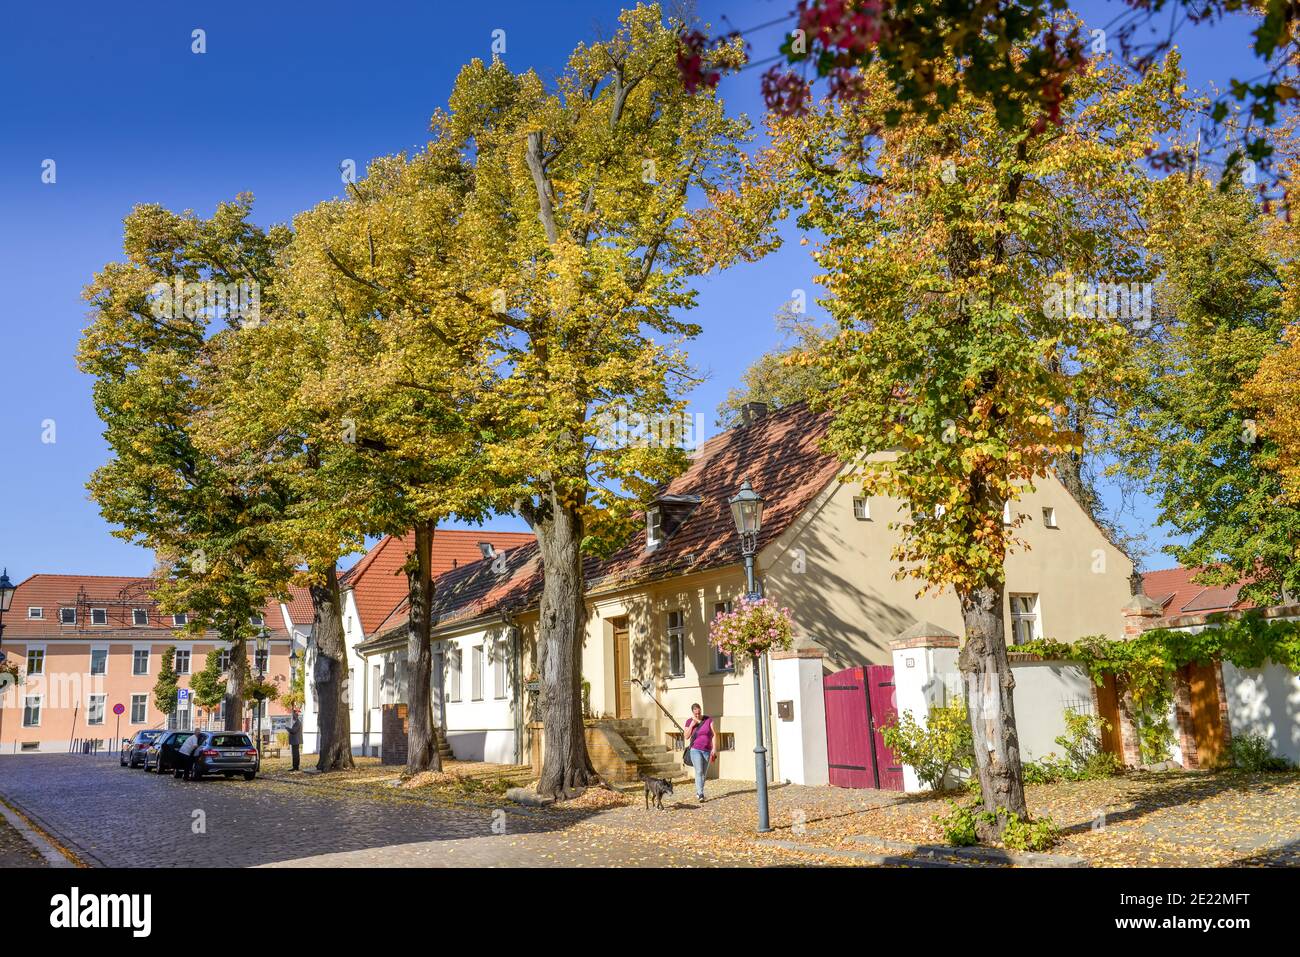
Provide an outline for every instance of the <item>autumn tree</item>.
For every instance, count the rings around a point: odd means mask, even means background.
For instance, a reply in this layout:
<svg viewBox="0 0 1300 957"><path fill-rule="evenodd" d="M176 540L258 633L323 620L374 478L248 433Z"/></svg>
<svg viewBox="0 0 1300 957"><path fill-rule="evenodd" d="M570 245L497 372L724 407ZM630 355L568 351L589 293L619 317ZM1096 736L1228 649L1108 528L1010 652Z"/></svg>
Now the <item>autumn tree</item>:
<svg viewBox="0 0 1300 957"><path fill-rule="evenodd" d="M494 377L488 388L498 424L486 449L491 465L518 491L516 507L537 536L544 581L540 605L539 659L545 746L539 791L555 795L594 780L583 737L580 685L585 618L583 556L625 534L629 517L655 486L685 466L684 452L676 445L628 442L606 434L619 415L661 422L680 413L689 371L678 345L698 329L677 316L696 300L687 280L709 266L690 217L696 193L733 171L749 128L744 121L728 118L712 93L693 96L683 90L675 62L680 24L665 21L658 6L643 5L621 14L619 30L606 40L579 46L550 87L533 71L515 75L501 62L474 61L459 73L447 110L434 117L434 137L458 150L472 175L462 203L462 258L476 266L471 285L455 292L458 303L494 324ZM722 66L739 62L738 45L712 53Z"/></svg>
<svg viewBox="0 0 1300 957"><path fill-rule="evenodd" d="M1133 84L1112 65L1096 64L1081 75L1062 104L1062 125L1010 135L976 96L959 95L939 118L894 118L893 84L882 67L872 66L855 79L860 95L812 110L805 117L773 119L774 143L757 159L750 191L729 205L765 212L771 189L790 189L788 200L802 208L800 224L812 232L827 308L841 329L822 360L835 386L818 403L835 411L826 445L845 460L869 493L893 495L910 508L911 518L899 523L898 576L919 578L928 590L954 590L965 625L960 656L985 808L993 814L984 836L997 837L1009 813L1026 815L1006 637L1005 559L1019 539L1003 521L1004 504L1050 474L1060 457L1083 444L1069 412L1089 408L1098 396L1123 396L1132 328L1097 290L1101 284L1122 284L1127 309L1130 284L1149 279L1136 205L1150 187L1141 162L1156 138L1176 131L1186 111L1175 57ZM1061 297L1083 286L1078 301Z"/></svg>
<svg viewBox="0 0 1300 957"><path fill-rule="evenodd" d="M1284 496L1285 472L1272 467L1285 459L1285 405L1277 388L1287 382L1283 337L1295 314L1293 226L1266 210L1242 183L1225 189L1201 174L1168 177L1151 193L1147 206L1148 246L1162 268L1156 319L1150 334L1140 340L1136 356L1139 373L1127 413L1115 420L1109 431L1117 463L1113 470L1138 480L1156 500L1159 520L1180 535L1166 550L1185 567L1205 566L1196 579L1205 584L1229 585L1249 577L1243 596L1268 605L1297 592L1296 542L1300 539L1300 503Z"/></svg>
<svg viewBox="0 0 1300 957"><path fill-rule="evenodd" d="M317 420L348 425L345 443L321 434L317 445L352 479L322 507L363 534L411 535L406 571L408 588L408 773L440 768L431 692L442 678L432 674L432 539L440 522L453 517L474 522L509 505L509 495L484 453L501 419L490 392L492 369L488 362L497 326L488 313L465 306L469 290L478 288L477 264L463 253L469 241L463 203L473 178L471 165L452 140L439 134L422 152L376 159L343 198L323 203L295 220L296 240L287 261L293 320L285 329L287 347L308 355L297 392Z"/></svg>
<svg viewBox="0 0 1300 957"><path fill-rule="evenodd" d="M164 610L187 613L185 631L197 635L211 628L234 649L226 694L227 729L238 729L242 709L245 641L256 632L249 620L263 608L269 595L259 569L283 560L276 541L264 534L260 515L280 507L275 489L242 485L223 457L211 455L196 445L193 426L202 410L200 387L212 364L211 332L236 326L258 315L262 286L289 234L282 228L264 231L247 222L251 198L243 195L204 219L191 212L176 214L155 205L139 206L125 219L124 262L109 263L84 291L92 312L77 355L80 368L94 377L93 395L112 457L92 475L88 487L106 520L121 527L113 534L154 549L170 569L154 593Z"/></svg>

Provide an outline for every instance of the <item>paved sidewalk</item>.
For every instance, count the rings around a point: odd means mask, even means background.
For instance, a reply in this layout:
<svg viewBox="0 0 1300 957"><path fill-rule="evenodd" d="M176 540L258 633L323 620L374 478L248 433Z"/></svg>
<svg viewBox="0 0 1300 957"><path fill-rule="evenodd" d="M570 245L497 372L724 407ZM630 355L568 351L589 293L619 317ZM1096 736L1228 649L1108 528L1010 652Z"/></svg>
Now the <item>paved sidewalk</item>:
<svg viewBox="0 0 1300 957"><path fill-rule="evenodd" d="M39 868L48 866L45 860L37 851L4 816L0 816L0 868Z"/></svg>

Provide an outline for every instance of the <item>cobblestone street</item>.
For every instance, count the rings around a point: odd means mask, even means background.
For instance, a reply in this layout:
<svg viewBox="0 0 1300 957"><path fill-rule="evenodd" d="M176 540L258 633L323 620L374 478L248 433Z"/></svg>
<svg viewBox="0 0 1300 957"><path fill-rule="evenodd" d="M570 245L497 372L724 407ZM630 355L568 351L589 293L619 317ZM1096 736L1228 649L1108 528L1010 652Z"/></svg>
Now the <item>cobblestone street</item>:
<svg viewBox="0 0 1300 957"><path fill-rule="evenodd" d="M408 802L333 798L303 787L263 780L221 779L186 782L119 767L117 757L66 755L0 755L0 794L87 864L119 867L290 866L548 866L599 867L744 865L746 860L719 852L664 846L649 836L621 835L604 841L527 809L500 811L422 806Z"/></svg>

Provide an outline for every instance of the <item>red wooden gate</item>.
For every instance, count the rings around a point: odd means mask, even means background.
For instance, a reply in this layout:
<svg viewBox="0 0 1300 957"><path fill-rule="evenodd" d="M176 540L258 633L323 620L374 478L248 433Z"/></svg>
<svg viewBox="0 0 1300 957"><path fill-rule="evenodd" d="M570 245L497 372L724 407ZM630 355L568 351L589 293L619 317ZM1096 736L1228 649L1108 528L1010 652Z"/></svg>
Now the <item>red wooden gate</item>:
<svg viewBox="0 0 1300 957"><path fill-rule="evenodd" d="M879 728L895 721L896 713L893 691L893 667L886 665L873 665L847 669L825 677L824 684L830 785L841 787L903 790L903 772L893 754L885 745Z"/></svg>

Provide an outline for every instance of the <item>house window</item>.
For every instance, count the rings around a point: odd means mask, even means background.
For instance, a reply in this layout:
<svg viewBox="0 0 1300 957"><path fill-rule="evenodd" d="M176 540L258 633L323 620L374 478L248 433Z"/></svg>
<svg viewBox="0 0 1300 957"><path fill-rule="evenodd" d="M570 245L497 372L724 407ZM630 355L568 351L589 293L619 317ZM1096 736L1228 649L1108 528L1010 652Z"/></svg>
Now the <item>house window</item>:
<svg viewBox="0 0 1300 957"><path fill-rule="evenodd" d="M101 725L104 723L106 694L93 694L89 696L89 701L87 711L87 725Z"/></svg>
<svg viewBox="0 0 1300 957"><path fill-rule="evenodd" d="M1042 510L1043 516L1043 521L1046 528L1058 528L1055 507L1044 507Z"/></svg>
<svg viewBox="0 0 1300 957"><path fill-rule="evenodd" d="M190 674L191 651L187 650L177 650L174 659L174 670L177 675L186 675Z"/></svg>
<svg viewBox="0 0 1300 957"><path fill-rule="evenodd" d="M32 606L27 609L28 613L27 618L37 620L43 619L43 608L38 606Z"/></svg>
<svg viewBox="0 0 1300 957"><path fill-rule="evenodd" d="M1010 600L1012 615L1012 636L1014 645L1020 645L1035 640L1039 634L1038 595L1011 595Z"/></svg>
<svg viewBox="0 0 1300 957"><path fill-rule="evenodd" d="M187 613L179 613L173 615L173 624L175 627L179 627L187 625L188 621Z"/></svg>
<svg viewBox="0 0 1300 957"><path fill-rule="evenodd" d="M684 635L685 631L683 611L669 611L667 615L667 628L669 663L669 677L680 677L685 675Z"/></svg>
<svg viewBox="0 0 1300 957"><path fill-rule="evenodd" d="M662 516L659 508L651 508L646 512L647 532L647 548L655 548L662 542Z"/></svg>
<svg viewBox="0 0 1300 957"><path fill-rule="evenodd" d="M133 654L133 675L140 676L149 674L149 662L150 652L146 649L136 649Z"/></svg>
<svg viewBox="0 0 1300 957"><path fill-rule="evenodd" d="M27 652L27 664L26 671L28 676L39 675L44 674L44 665L45 651L41 648L30 648Z"/></svg>
<svg viewBox="0 0 1300 957"><path fill-rule="evenodd" d="M218 659L218 670L223 673L230 671L232 658L230 649L224 649L220 651Z"/></svg>
<svg viewBox="0 0 1300 957"><path fill-rule="evenodd" d="M133 694L131 698L131 724L141 724L145 723L147 716L147 694Z"/></svg>
<svg viewBox="0 0 1300 957"><path fill-rule="evenodd" d="M142 627L149 625L147 609L138 609L133 609L133 626Z"/></svg>
<svg viewBox="0 0 1300 957"><path fill-rule="evenodd" d="M265 624L265 620L263 614L255 614L249 617L250 624L256 627L260 627Z"/></svg>
<svg viewBox="0 0 1300 957"><path fill-rule="evenodd" d="M91 625L107 625L108 621L107 610L102 608L91 609Z"/></svg>
<svg viewBox="0 0 1300 957"><path fill-rule="evenodd" d="M373 664L371 672L371 685L370 698L373 707L377 707L386 702L381 702L380 694L381 688L381 666L378 664Z"/></svg>
<svg viewBox="0 0 1300 957"><path fill-rule="evenodd" d="M710 644L711 668L712 673L734 673L735 668L733 656ZM714 607L715 616L730 613L733 605L730 601L716 603Z"/></svg>
<svg viewBox="0 0 1300 957"><path fill-rule="evenodd" d="M866 521L870 520L870 509L869 500L864 497L854 497L852 501L854 518L860 521Z"/></svg>
<svg viewBox="0 0 1300 957"><path fill-rule="evenodd" d="M60 608L60 623L63 625L76 625L76 612L75 608Z"/></svg>
<svg viewBox="0 0 1300 957"><path fill-rule="evenodd" d="M36 727L40 725L41 719L42 695L28 695L24 699L23 727Z"/></svg>
<svg viewBox="0 0 1300 957"><path fill-rule="evenodd" d="M451 650L448 657L449 665L448 700L454 702L461 702L461 690L462 660L461 651L458 647Z"/></svg>
<svg viewBox="0 0 1300 957"><path fill-rule="evenodd" d="M496 652L494 656L494 696L497 700L506 698L506 653L507 644L499 643L496 647Z"/></svg>
<svg viewBox="0 0 1300 957"><path fill-rule="evenodd" d="M90 658L90 674L93 676L101 676L106 675L107 668L108 652L106 648L91 649Z"/></svg>
<svg viewBox="0 0 1300 957"><path fill-rule="evenodd" d="M482 700L483 694L484 645L477 645L472 648L472 700Z"/></svg>

